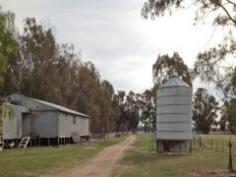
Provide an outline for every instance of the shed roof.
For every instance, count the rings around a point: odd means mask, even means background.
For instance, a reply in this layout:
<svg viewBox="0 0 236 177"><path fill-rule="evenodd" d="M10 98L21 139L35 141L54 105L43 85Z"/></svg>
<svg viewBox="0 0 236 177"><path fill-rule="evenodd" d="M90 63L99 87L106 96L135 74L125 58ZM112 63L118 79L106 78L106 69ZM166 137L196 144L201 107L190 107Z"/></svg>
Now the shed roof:
<svg viewBox="0 0 236 177"><path fill-rule="evenodd" d="M189 85L182 80L180 78L178 75L173 75L171 76L170 76L169 80L168 80L163 84L159 87L161 88L176 87L190 87Z"/></svg>
<svg viewBox="0 0 236 177"><path fill-rule="evenodd" d="M29 97L27 97L23 95L15 93L15 94L10 95L7 97L11 100L12 99L17 99L15 100L21 99L19 100L23 99L27 99L35 102L49 107L53 109L53 110L57 110L62 112L71 114L76 115L87 118L91 117L87 115L71 109L49 102L37 99ZM27 106L25 105L24 105L22 106Z"/></svg>
<svg viewBox="0 0 236 177"><path fill-rule="evenodd" d="M77 111L75 111L71 109L64 107L60 105L55 104L50 102L45 101L32 98L29 98L34 101L45 105L53 108L62 112L68 113L80 116L89 118L90 116L87 115L79 112Z"/></svg>

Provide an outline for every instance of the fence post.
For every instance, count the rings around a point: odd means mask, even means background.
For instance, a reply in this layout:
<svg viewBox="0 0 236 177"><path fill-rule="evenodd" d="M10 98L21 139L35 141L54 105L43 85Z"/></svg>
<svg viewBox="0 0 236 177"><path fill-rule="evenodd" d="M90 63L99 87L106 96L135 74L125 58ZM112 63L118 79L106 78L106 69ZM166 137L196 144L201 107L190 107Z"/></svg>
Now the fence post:
<svg viewBox="0 0 236 177"><path fill-rule="evenodd" d="M224 152L224 141L222 141L222 152Z"/></svg>
<svg viewBox="0 0 236 177"><path fill-rule="evenodd" d="M199 137L199 145L201 148L202 144L201 137Z"/></svg>
<svg viewBox="0 0 236 177"><path fill-rule="evenodd" d="M232 144L231 139L230 137L228 145L229 151L229 157L228 168L229 172L234 172L233 168L232 159Z"/></svg>
<svg viewBox="0 0 236 177"><path fill-rule="evenodd" d="M0 132L0 152L2 152L4 148L4 142L2 134Z"/></svg>
<svg viewBox="0 0 236 177"><path fill-rule="evenodd" d="M192 141L190 141L190 153L192 153Z"/></svg>
<svg viewBox="0 0 236 177"><path fill-rule="evenodd" d="M215 144L215 149L217 152L217 144L218 144L216 139Z"/></svg>

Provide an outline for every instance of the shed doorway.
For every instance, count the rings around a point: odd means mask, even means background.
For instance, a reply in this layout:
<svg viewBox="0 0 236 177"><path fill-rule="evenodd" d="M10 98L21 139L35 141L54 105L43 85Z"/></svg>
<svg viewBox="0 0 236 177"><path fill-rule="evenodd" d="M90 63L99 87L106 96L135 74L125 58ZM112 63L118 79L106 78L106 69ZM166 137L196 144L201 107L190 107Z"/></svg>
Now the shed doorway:
<svg viewBox="0 0 236 177"><path fill-rule="evenodd" d="M32 133L32 117L30 113L23 113L22 116L22 136L27 136L31 137Z"/></svg>

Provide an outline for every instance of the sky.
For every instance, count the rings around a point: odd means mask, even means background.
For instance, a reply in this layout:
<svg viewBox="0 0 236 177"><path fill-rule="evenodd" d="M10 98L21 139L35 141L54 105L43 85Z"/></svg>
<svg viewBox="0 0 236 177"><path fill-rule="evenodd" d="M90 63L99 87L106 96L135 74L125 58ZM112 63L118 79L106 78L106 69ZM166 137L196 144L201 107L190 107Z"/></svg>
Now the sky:
<svg viewBox="0 0 236 177"><path fill-rule="evenodd" d="M174 51L178 52L191 69L198 53L216 44L220 39L221 31L207 23L193 24L194 12L191 6L184 10L178 11L171 16L167 16L153 20L147 20L142 17L140 12L143 5L146 0L68 0L22 0L18 1L14 0L0 0L0 4L4 10L8 10L13 11L16 15L16 19L15 23L20 32L23 28L23 20L27 17L34 17L46 27L54 27L56 38L61 43L66 43L73 44L76 52L80 52L84 61L92 61L96 66L102 78L111 82L116 90L132 90L136 92L141 92L153 86L152 77L152 66L156 60L158 55L175 52Z"/></svg>

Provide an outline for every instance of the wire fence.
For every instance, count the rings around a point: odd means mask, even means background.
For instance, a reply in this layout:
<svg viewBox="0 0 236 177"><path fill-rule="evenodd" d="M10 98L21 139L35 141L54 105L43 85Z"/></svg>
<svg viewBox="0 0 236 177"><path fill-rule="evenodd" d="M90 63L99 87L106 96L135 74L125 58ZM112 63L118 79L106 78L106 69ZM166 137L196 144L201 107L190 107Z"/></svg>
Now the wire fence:
<svg viewBox="0 0 236 177"><path fill-rule="evenodd" d="M220 136L210 135L194 135L193 138L192 143L189 144L189 148L190 152L194 151L194 147L204 148L207 149L228 154L229 150L229 142L231 139L232 147L232 155L235 156L236 156L236 136L232 136L232 138L229 136L224 135ZM151 137L149 141L149 146L148 144L149 151L156 151L156 139L155 134L151 134Z"/></svg>
<svg viewBox="0 0 236 177"><path fill-rule="evenodd" d="M227 153L228 151L228 146L230 139L231 138L225 139L227 138L223 139L222 138L220 139L212 138L209 136L210 137L204 136L194 136L193 139L192 144L193 142L193 146L197 146L198 147L210 149L218 152L222 152ZM232 149L236 148L235 147L233 142L233 146ZM236 152L235 150L234 152Z"/></svg>

